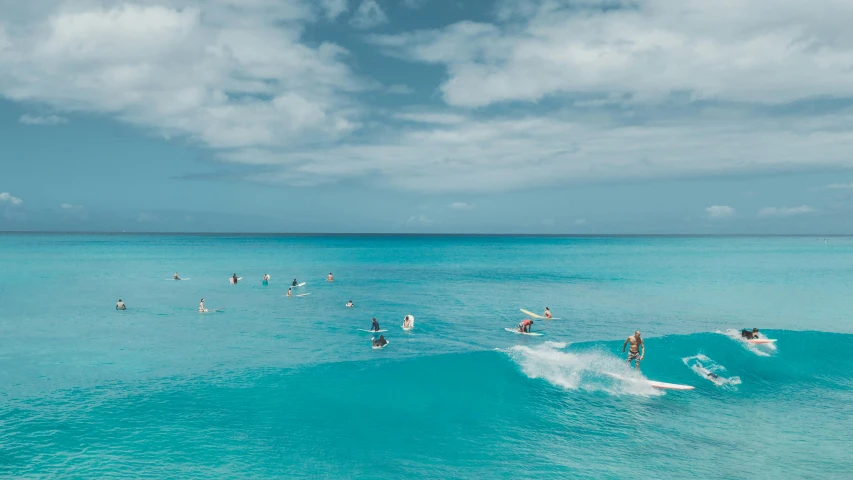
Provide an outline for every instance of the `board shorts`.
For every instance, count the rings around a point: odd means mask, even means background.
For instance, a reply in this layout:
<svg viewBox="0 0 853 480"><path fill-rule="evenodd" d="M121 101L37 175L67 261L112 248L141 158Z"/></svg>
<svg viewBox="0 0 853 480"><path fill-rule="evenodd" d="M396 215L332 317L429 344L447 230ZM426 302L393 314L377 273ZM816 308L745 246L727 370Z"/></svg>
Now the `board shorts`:
<svg viewBox="0 0 853 480"><path fill-rule="evenodd" d="M629 362L630 361L639 360L640 356L640 352L639 351L635 352L630 352L629 350L628 357L627 356Z"/></svg>

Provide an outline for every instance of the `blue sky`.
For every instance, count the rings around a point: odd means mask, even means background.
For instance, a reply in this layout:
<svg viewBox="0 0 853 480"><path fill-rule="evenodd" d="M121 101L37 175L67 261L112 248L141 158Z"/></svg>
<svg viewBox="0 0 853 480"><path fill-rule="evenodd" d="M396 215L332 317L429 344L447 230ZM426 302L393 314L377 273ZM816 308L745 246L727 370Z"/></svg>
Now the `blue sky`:
<svg viewBox="0 0 853 480"><path fill-rule="evenodd" d="M853 17L853 4L831 0L804 2L661 0L533 0L468 2L429 0L264 0L0 1L0 226L0 230L537 233L853 233L853 36L846 20Z"/></svg>

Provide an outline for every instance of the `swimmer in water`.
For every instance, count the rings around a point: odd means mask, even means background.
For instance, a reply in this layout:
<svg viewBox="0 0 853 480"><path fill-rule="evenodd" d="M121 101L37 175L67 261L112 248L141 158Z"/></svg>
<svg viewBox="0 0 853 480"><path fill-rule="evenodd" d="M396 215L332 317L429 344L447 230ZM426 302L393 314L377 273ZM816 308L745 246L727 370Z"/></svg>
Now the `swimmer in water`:
<svg viewBox="0 0 853 480"><path fill-rule="evenodd" d="M346 307L353 307L354 305L352 300L350 300L346 305Z"/></svg>
<svg viewBox="0 0 853 480"><path fill-rule="evenodd" d="M205 307L204 301L205 302L204 298L201 298L199 306L199 312L202 313L207 313L208 311Z"/></svg>
<svg viewBox="0 0 853 480"><path fill-rule="evenodd" d="M289 297L292 297L292 293L291 288L289 288L286 294L288 298Z"/></svg>
<svg viewBox="0 0 853 480"><path fill-rule="evenodd" d="M380 327L376 319L374 318L373 317L372 322L371 331L379 331L380 329Z"/></svg>
<svg viewBox="0 0 853 480"><path fill-rule="evenodd" d="M630 348L628 354L627 361L630 369L631 362L635 361L635 367L638 371L640 367L640 361L642 361L644 357L645 348L643 340L642 340L640 331L635 331L634 335L627 338L623 345L622 352L625 352L626 345L630 344ZM640 350L642 347L642 353Z"/></svg>
<svg viewBox="0 0 853 480"><path fill-rule="evenodd" d="M372 338L372 343L374 347L381 347L385 346L388 342L387 341L382 334L379 338L374 340Z"/></svg>
<svg viewBox="0 0 853 480"><path fill-rule="evenodd" d="M233 284L237 284L238 282L238 278L236 274L237 273L234 273L231 280Z"/></svg>
<svg viewBox="0 0 853 480"><path fill-rule="evenodd" d="M551 311L550 311L548 307L545 307L544 316L547 319L551 319L552 317Z"/></svg>
<svg viewBox="0 0 853 480"><path fill-rule="evenodd" d="M116 310L126 310L126 306L122 300L123 299L119 299L116 305Z"/></svg>
<svg viewBox="0 0 853 480"><path fill-rule="evenodd" d="M334 281L334 278L332 273L330 272L328 276L327 277L327 281L332 282Z"/></svg>
<svg viewBox="0 0 853 480"><path fill-rule="evenodd" d="M269 282L270 278L271 277L267 274L266 273L263 277L262 281L265 282Z"/></svg>

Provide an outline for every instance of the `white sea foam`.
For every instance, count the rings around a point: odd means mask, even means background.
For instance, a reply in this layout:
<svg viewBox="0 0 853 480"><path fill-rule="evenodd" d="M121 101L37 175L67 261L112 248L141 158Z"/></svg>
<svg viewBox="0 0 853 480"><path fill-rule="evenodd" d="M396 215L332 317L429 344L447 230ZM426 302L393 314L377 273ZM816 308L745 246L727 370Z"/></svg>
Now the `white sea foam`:
<svg viewBox="0 0 853 480"><path fill-rule="evenodd" d="M630 372L623 361L609 354L598 352L575 353L562 351L567 344L556 342L546 342L535 347L515 346L505 351L519 366L525 375L533 379L542 379L556 386L569 390L605 391L611 393L650 396L663 394L647 384L642 374Z"/></svg>
<svg viewBox="0 0 853 480"><path fill-rule="evenodd" d="M719 386L724 387L735 386L741 383L741 379L736 376L726 378L723 374L726 370L724 366L718 364L713 360L701 353L694 356L682 358L684 364L693 370L697 375L710 381ZM717 376L714 378L709 377L709 373Z"/></svg>

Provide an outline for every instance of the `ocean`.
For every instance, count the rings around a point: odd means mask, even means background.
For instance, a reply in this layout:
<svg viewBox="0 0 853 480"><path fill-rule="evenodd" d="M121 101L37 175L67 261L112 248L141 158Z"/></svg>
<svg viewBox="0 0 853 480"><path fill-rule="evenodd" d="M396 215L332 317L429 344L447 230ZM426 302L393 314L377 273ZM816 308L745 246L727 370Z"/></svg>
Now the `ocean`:
<svg viewBox="0 0 853 480"><path fill-rule="evenodd" d="M462 478L694 478L747 479L853 478L853 320L853 237L582 237L82 235L0 234L0 478ZM638 328L647 343L641 375L627 370L621 344ZM540 313L547 305L559 320L534 322L535 337L505 332L525 317L520 308ZM778 342L771 346L754 346L739 340L733 331L755 327ZM371 349L371 318L377 318L390 345L380 350ZM649 387L645 379L695 386L691 391L662 391ZM294 292L311 295L289 298L284 294L294 278L307 283ZM416 317L415 329L405 333L400 326L407 313ZM221 311L199 314L198 302L204 296L207 308ZM113 308L120 297L129 308L124 312ZM244 278L235 286L228 282L233 273ZM171 280L176 271L189 281Z"/></svg>

